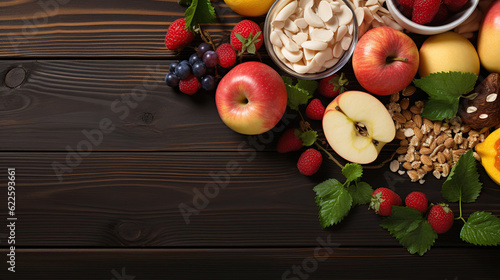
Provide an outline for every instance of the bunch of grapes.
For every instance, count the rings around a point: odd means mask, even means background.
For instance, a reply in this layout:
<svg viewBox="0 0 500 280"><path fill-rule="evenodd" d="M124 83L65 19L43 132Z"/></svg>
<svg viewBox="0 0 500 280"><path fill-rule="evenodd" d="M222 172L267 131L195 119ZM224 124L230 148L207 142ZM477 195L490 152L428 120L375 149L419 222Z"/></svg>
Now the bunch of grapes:
<svg viewBox="0 0 500 280"><path fill-rule="evenodd" d="M218 56L209 43L201 43L198 47L197 51L190 56L189 60L183 60L179 62L174 62L169 65L169 73L166 75L165 80L166 84L171 87L176 87L178 86L181 92L191 95L195 93L201 88L207 91L211 91L216 88L215 69L218 63Z"/></svg>

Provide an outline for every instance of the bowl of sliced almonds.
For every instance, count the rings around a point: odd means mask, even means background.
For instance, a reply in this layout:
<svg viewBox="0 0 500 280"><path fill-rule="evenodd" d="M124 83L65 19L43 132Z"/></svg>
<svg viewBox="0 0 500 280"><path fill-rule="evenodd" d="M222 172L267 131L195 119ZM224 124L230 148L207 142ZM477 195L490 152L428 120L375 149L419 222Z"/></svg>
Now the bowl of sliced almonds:
<svg viewBox="0 0 500 280"><path fill-rule="evenodd" d="M278 0L271 7L266 18L264 28L264 39L268 53L275 64L288 74L301 79L320 79L328 76L340 70L351 58L358 39L358 25L353 6L349 0L323 0L319 1L311 0Z"/></svg>

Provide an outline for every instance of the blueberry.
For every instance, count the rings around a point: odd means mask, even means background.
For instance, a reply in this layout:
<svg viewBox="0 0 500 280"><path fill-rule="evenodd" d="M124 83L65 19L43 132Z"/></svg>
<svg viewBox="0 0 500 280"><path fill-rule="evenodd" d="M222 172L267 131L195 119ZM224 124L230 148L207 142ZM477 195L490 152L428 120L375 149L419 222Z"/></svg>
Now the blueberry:
<svg viewBox="0 0 500 280"><path fill-rule="evenodd" d="M215 67L217 64L218 60L218 56L216 52L211 50L208 50L203 56L203 61L206 65L208 67Z"/></svg>
<svg viewBox="0 0 500 280"><path fill-rule="evenodd" d="M177 87L179 83L179 78L173 73L168 73L165 78L165 81L168 86L173 87Z"/></svg>
<svg viewBox="0 0 500 280"><path fill-rule="evenodd" d="M189 77L191 73L191 69L189 65L187 63L183 63L181 62L175 69L175 74L180 80L184 80L188 78Z"/></svg>
<svg viewBox="0 0 500 280"><path fill-rule="evenodd" d="M189 59L189 63L192 67L196 62L203 60L195 53L191 55Z"/></svg>
<svg viewBox="0 0 500 280"><path fill-rule="evenodd" d="M215 89L216 87L216 82L214 77L210 75L206 75L208 76L203 77L201 81L202 88L207 91L211 91Z"/></svg>
<svg viewBox="0 0 500 280"><path fill-rule="evenodd" d="M205 43L201 43L198 47L197 54L199 57L202 57L205 52L212 49L211 45L207 43L203 42Z"/></svg>
<svg viewBox="0 0 500 280"><path fill-rule="evenodd" d="M176 67L179 63L180 62L172 62L169 66L169 70L172 74L174 72Z"/></svg>
<svg viewBox="0 0 500 280"><path fill-rule="evenodd" d="M192 67L192 69L193 75L199 78L205 75L207 70L206 65L201 61L197 61Z"/></svg>

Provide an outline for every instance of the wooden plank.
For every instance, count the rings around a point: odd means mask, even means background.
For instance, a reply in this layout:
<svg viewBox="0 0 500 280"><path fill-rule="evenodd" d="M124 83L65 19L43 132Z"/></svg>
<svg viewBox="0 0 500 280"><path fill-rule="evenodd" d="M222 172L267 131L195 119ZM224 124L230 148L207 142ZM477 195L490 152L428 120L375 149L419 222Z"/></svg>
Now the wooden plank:
<svg viewBox="0 0 500 280"><path fill-rule="evenodd" d="M14 0L0 3L0 57L10 58L15 57L92 57L175 57L176 52L167 50L164 44L164 37L171 22L184 16L185 7L178 5L176 0L163 0L159 1L149 0L138 1L130 0L115 0L109 1L87 0L83 6L79 1L63 0L46 0L34 1ZM216 41L225 40L235 24L243 18L233 12L221 1L213 2L217 15L217 24L204 27ZM265 17L253 19L263 23Z"/></svg>
<svg viewBox="0 0 500 280"><path fill-rule="evenodd" d="M217 112L213 92L205 92L201 91L193 96L188 96L165 85L163 80L171 61L157 60L142 60L138 61L118 60L107 61L91 60L44 60L40 61L0 61L0 134L8 136L0 138L1 150L66 151L68 146L74 148L79 143L88 139L89 134L99 135L101 121L110 120L115 128L111 133L103 133L103 141L97 141L92 150L106 151L115 150L227 150L235 151L243 141L254 141L267 143L258 145L264 150L275 150L275 142L285 127L299 121L298 114L289 111L284 115L282 124L270 133L259 136L246 136L235 133L223 124ZM360 86L355 83L350 83L351 90ZM321 126L320 121L311 121L314 126ZM18 70L24 74L10 75ZM322 103L327 104L332 100L324 99ZM19 85L12 89L6 85Z"/></svg>
<svg viewBox="0 0 500 280"><path fill-rule="evenodd" d="M348 248L322 245L318 243L315 247L308 248L224 249L97 249L20 249L16 251L16 273L8 272L4 262L0 272L7 279L50 279L110 279L117 280L146 279L150 280L179 279L229 279L286 279L290 280L305 279L482 279L498 279L500 256L498 248L436 248L423 257L409 255L401 248ZM1 255L7 254L7 250L0 250Z"/></svg>
<svg viewBox="0 0 500 280"><path fill-rule="evenodd" d="M300 176L295 166L298 155L263 152L253 154L247 150L242 152L166 153L93 153L82 157L79 165L74 155L62 153L0 153L0 171L12 167L16 168L16 214L19 219L16 228L18 245L22 247L182 247L223 247L312 246L317 238L331 235L333 240L343 246L398 246L398 242L379 226L380 218L364 206L355 207L342 223L326 230L320 229L312 187L328 178L342 178L338 167L326 162L319 173L312 177ZM410 183L406 177L397 176L385 169L365 169L364 179L375 187L384 186L391 187L403 197L411 191L418 190L425 192L431 202L442 202L440 187L443 181L428 178L425 185ZM463 205L465 216L476 210L490 211L500 216L500 189L481 171L481 179L485 184L477 203ZM435 246L468 246L459 239L461 222L457 221L450 232L439 237ZM52 167L55 162L68 168L66 157L70 158L71 168L59 180ZM5 191L0 193L0 201L7 201ZM6 186L7 175L0 179L0 185ZM7 213L1 211L0 220L5 221ZM451 208L458 213L456 202ZM192 215L182 214L181 210Z"/></svg>

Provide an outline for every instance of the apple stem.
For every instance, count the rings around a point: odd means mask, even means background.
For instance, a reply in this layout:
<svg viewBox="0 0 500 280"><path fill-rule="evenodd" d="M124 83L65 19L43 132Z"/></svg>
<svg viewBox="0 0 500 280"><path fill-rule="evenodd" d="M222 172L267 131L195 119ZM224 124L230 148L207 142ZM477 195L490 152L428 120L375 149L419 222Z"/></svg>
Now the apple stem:
<svg viewBox="0 0 500 280"><path fill-rule="evenodd" d="M400 61L404 62L408 62L408 59L406 58L392 57L388 57L386 61L389 62Z"/></svg>
<svg viewBox="0 0 500 280"><path fill-rule="evenodd" d="M315 143L318 148L327 154L328 158L330 159L342 169L345 167L338 161L334 158L332 154L323 147L316 141Z"/></svg>

